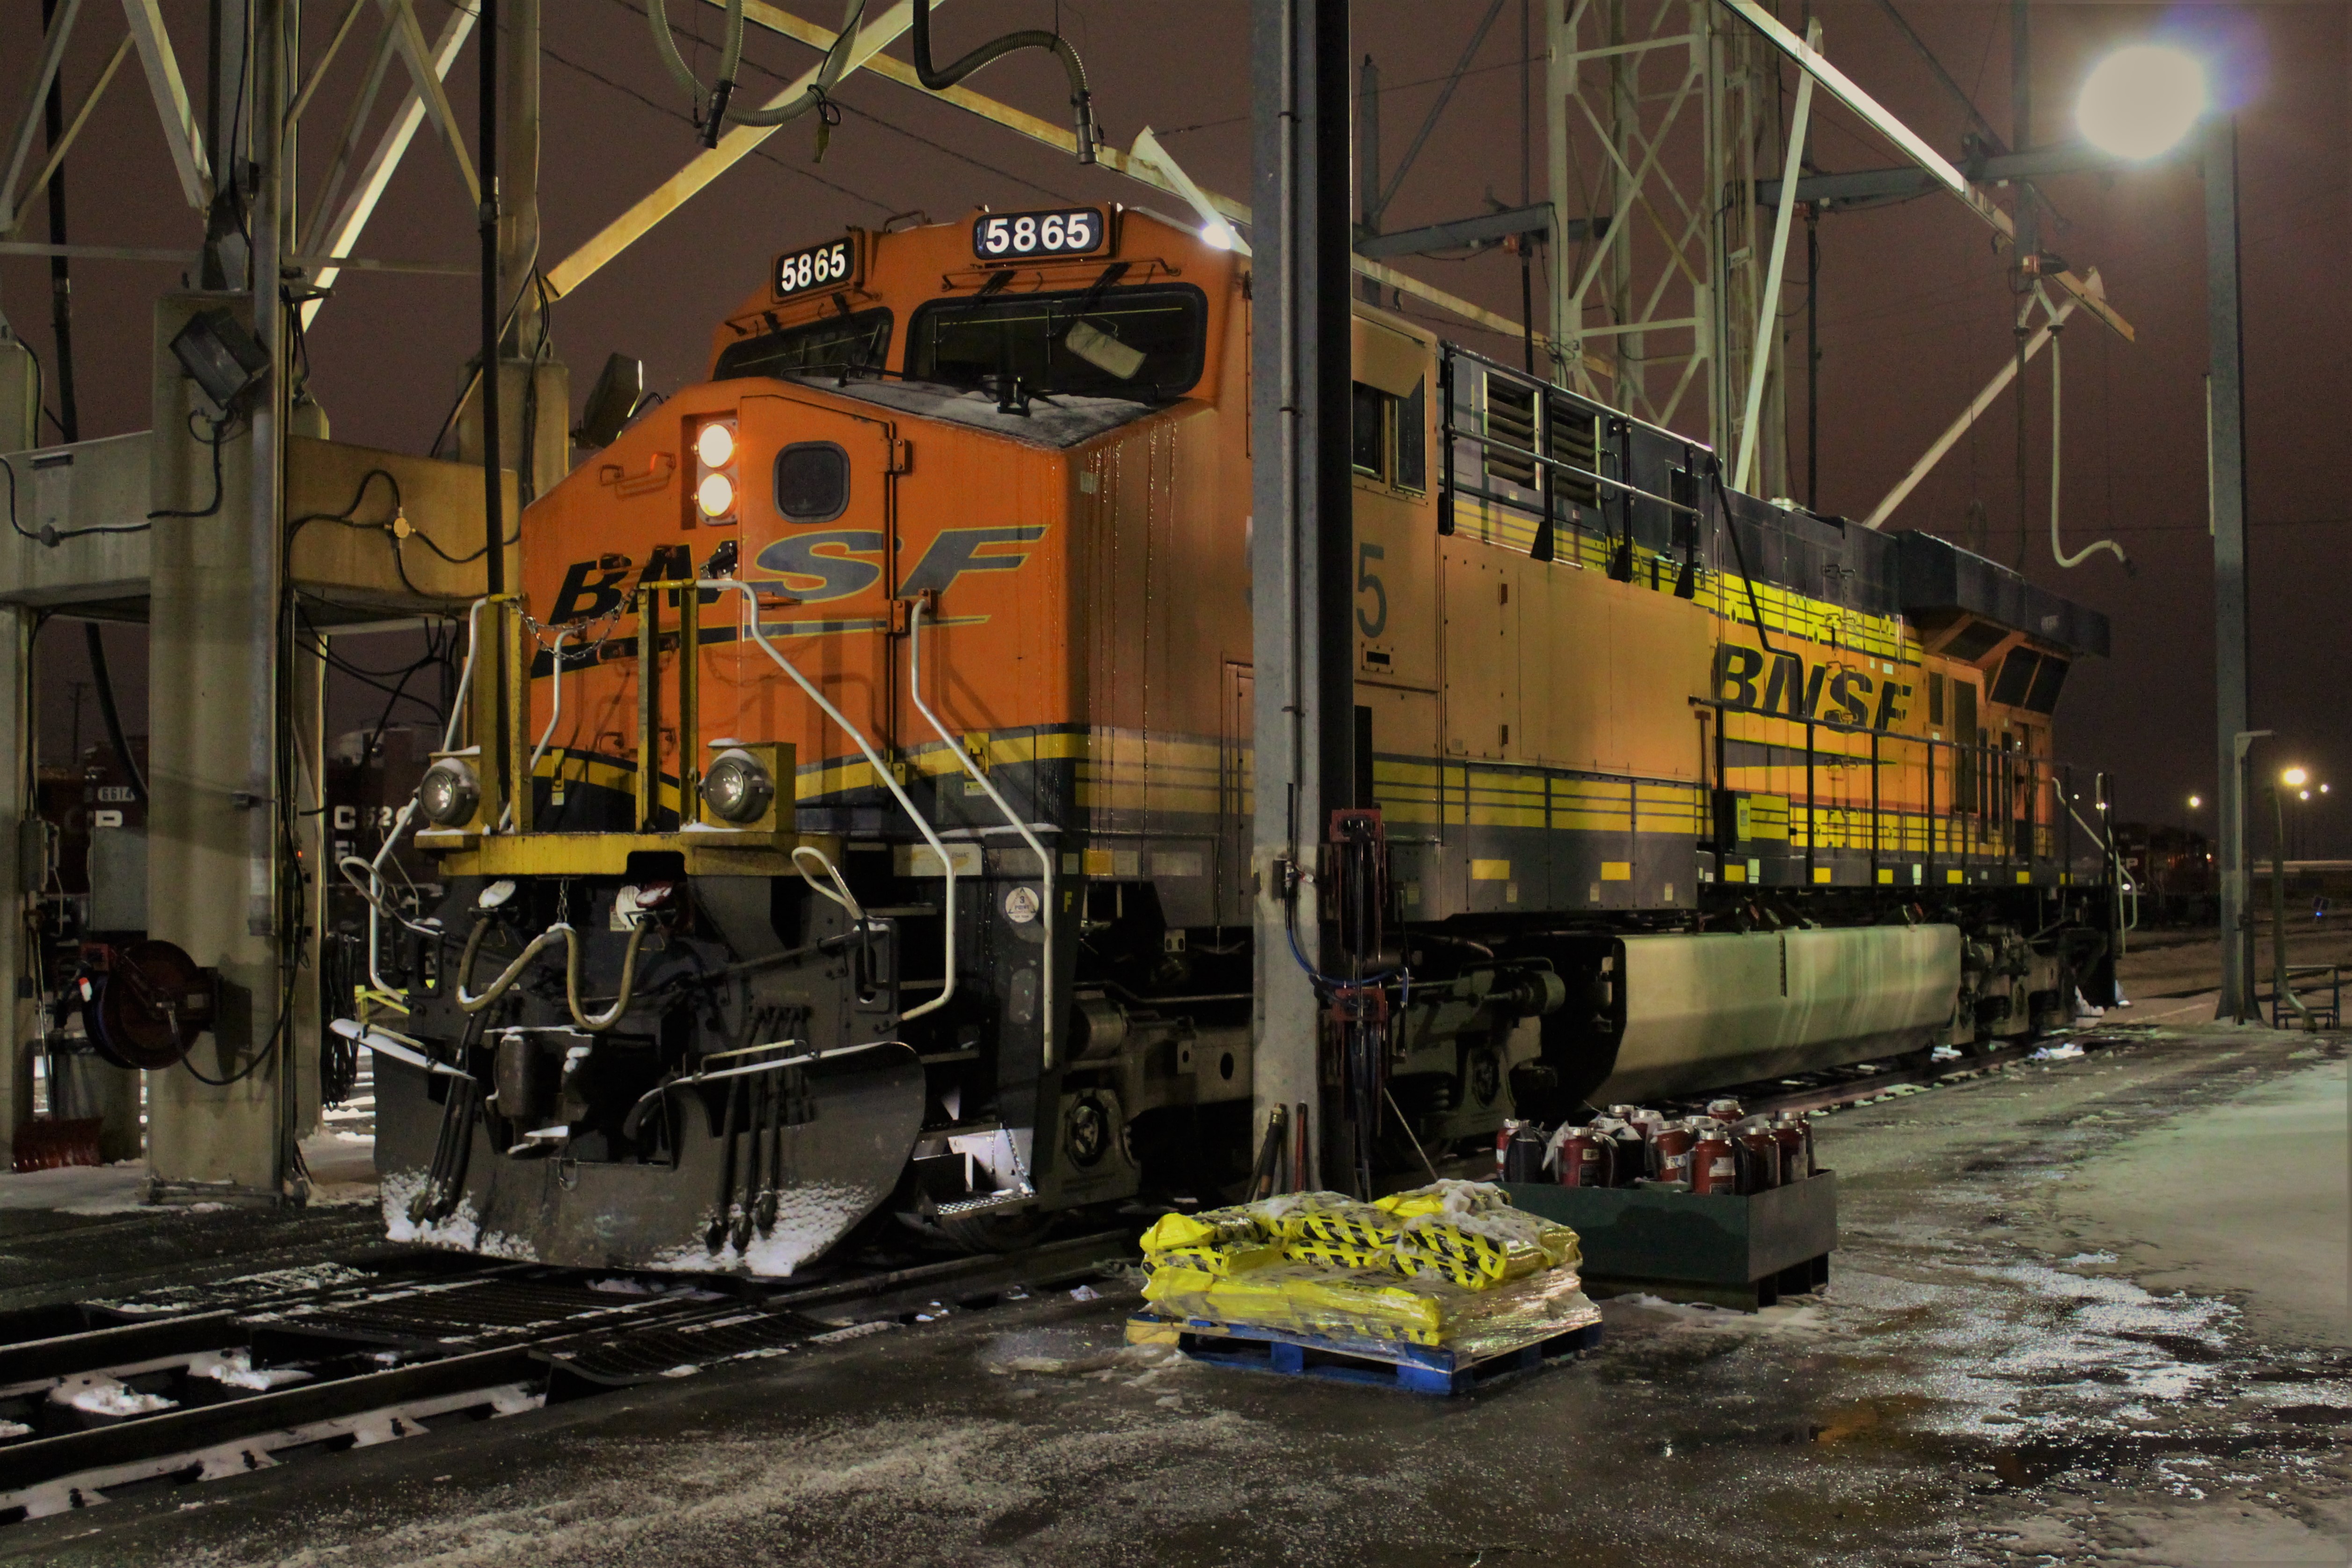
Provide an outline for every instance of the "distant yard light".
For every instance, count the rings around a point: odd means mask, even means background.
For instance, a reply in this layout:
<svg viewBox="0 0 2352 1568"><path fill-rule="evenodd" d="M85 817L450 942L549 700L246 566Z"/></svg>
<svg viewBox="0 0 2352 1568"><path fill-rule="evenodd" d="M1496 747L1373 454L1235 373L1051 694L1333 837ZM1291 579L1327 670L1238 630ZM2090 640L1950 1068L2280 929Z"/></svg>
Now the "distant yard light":
<svg viewBox="0 0 2352 1568"><path fill-rule="evenodd" d="M2116 50L2095 66L2080 91L2076 123L2087 142L2119 159L2147 160L2168 153L2185 137L2210 104L2204 68L2198 60L2179 48L2158 44L2137 44Z"/></svg>
<svg viewBox="0 0 2352 1568"><path fill-rule="evenodd" d="M2188 805L2190 809L2197 809L2202 806L2201 795L2192 795L2188 797Z"/></svg>
<svg viewBox="0 0 2352 1568"><path fill-rule="evenodd" d="M2294 766L2285 770L2282 775L2282 782L2291 788L2300 787L2306 784L2309 776L2307 771L2300 766Z"/></svg>
<svg viewBox="0 0 2352 1568"><path fill-rule="evenodd" d="M2300 792L2299 796L2300 800L2308 801L2311 797L2311 791L2306 789Z"/></svg>

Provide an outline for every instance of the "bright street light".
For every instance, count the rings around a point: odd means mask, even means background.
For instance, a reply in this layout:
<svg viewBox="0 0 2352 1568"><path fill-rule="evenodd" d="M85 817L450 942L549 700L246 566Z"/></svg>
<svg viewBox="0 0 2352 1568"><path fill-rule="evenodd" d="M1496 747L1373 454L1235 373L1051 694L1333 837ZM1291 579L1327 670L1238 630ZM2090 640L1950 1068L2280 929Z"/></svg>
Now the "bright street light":
<svg viewBox="0 0 2352 1568"><path fill-rule="evenodd" d="M2087 142L2119 159L2145 160L2161 155L2181 142L2208 107L2209 96L2203 68L2197 59L2177 47L2152 43L2124 47L2097 63L2086 79L2078 99L2077 126Z"/></svg>
<svg viewBox="0 0 2352 1568"><path fill-rule="evenodd" d="M2189 808L2195 809L2201 807L2201 796L2192 794L2188 799Z"/></svg>
<svg viewBox="0 0 2352 1568"><path fill-rule="evenodd" d="M2285 770L2282 775L2282 782L2291 788L2300 787L2307 782L2309 776L2306 770L2300 766L2294 766Z"/></svg>

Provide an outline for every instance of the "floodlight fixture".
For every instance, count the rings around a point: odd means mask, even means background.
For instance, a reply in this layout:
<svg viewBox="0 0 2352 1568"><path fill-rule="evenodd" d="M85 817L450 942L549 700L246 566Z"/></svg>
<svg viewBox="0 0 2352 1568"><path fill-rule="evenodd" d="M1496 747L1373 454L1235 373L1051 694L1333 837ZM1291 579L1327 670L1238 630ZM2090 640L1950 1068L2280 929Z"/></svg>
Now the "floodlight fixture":
<svg viewBox="0 0 2352 1568"><path fill-rule="evenodd" d="M261 379L269 363L268 354L227 309L216 308L195 313L173 338L171 346L184 372L225 414Z"/></svg>
<svg viewBox="0 0 2352 1568"><path fill-rule="evenodd" d="M2077 127L2090 144L2116 157L2137 161L2151 160L2170 151L2185 138L2210 105L2210 94L2202 64L2187 51L2168 45L2145 43L2127 46L2110 54L2093 68L2077 98Z"/></svg>

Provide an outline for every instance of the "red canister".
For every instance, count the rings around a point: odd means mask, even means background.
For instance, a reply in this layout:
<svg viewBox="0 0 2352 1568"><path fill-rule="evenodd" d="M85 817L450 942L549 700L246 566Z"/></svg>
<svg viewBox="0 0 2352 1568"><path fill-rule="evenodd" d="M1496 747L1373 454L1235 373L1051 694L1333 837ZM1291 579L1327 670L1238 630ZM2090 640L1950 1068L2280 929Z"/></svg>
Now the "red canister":
<svg viewBox="0 0 2352 1568"><path fill-rule="evenodd" d="M1743 1118L1744 1113L1738 1100L1726 1098L1709 1101L1706 1108L1707 1116L1727 1125L1738 1122Z"/></svg>
<svg viewBox="0 0 2352 1568"><path fill-rule="evenodd" d="M1782 1149L1777 1135L1762 1117L1751 1118L1734 1130L1733 1137L1741 1151L1735 1163L1738 1168L1739 1189L1746 1194L1769 1190L1782 1184Z"/></svg>
<svg viewBox="0 0 2352 1568"><path fill-rule="evenodd" d="M1682 1122L1667 1122L1656 1130L1649 1142L1651 1161L1649 1174L1653 1180L1664 1183L1686 1183L1691 1180L1690 1160L1696 1134L1689 1124Z"/></svg>
<svg viewBox="0 0 2352 1568"><path fill-rule="evenodd" d="M1717 1122L1699 1131L1689 1151L1688 1179L1694 1194L1729 1194L1738 1192L1738 1160L1731 1133Z"/></svg>
<svg viewBox="0 0 2352 1568"><path fill-rule="evenodd" d="M1565 1128L1555 1147L1558 1184L1566 1186L1607 1186L1614 1184L1615 1173L1616 1143L1612 1136L1586 1128Z"/></svg>
<svg viewBox="0 0 2352 1568"><path fill-rule="evenodd" d="M1781 1179L1784 1185L1814 1174L1811 1126L1800 1113L1784 1111L1774 1117L1773 1132L1781 1148Z"/></svg>

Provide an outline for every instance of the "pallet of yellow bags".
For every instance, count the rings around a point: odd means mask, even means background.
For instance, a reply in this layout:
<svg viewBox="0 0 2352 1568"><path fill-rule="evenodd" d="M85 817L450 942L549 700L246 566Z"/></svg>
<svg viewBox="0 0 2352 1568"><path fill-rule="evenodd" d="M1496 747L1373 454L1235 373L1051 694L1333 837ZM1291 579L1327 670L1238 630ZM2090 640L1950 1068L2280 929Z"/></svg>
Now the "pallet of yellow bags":
<svg viewBox="0 0 2352 1568"><path fill-rule="evenodd" d="M1574 1233L1510 1206L1493 1184L1443 1182L1368 1205L1333 1193L1293 1194L1229 1209L1162 1217L1142 1238L1147 1268L1146 1307L1128 1322L1129 1342L1171 1343L1201 1362L1454 1394L1598 1343L1600 1313L1580 1289Z"/></svg>

